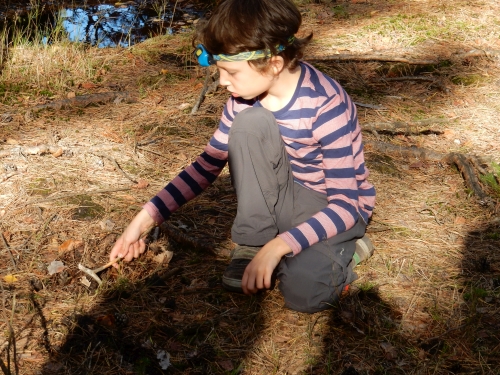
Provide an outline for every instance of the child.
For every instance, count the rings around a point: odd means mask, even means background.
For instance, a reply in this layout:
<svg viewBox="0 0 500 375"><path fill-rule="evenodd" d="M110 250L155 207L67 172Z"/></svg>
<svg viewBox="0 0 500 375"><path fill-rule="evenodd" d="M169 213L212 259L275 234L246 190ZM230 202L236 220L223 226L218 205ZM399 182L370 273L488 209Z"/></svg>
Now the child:
<svg viewBox="0 0 500 375"><path fill-rule="evenodd" d="M214 181L228 161L232 180L238 200L237 212L232 228L232 239L237 245L222 280L224 288L249 294L271 287L276 276L287 307L302 312L316 312L330 307L340 294L357 277L352 269L360 261L371 255L373 248L364 231L375 204L375 190L367 180L368 172L365 167L361 131L358 123L355 105L337 82L300 60L312 35L302 39L295 36L301 23L301 14L291 0L224 0L209 19L198 26L196 56L202 65L216 64L220 74L220 83L232 94L224 108L219 126L202 154L151 200L130 223L111 251L110 260L121 257L128 262L145 251L145 242L138 237L150 226L165 220L181 205L198 195Z"/></svg>

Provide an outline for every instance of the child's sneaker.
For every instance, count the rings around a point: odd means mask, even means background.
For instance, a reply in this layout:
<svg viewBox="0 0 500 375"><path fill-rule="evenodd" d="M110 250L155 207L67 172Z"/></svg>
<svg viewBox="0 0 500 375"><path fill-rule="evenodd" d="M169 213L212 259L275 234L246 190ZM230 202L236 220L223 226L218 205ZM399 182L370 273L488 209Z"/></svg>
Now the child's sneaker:
<svg viewBox="0 0 500 375"><path fill-rule="evenodd" d="M355 262L354 266L357 266L358 264L372 256L374 251L374 247L370 239L366 235L356 241L356 247L355 252L353 256L354 264Z"/></svg>
<svg viewBox="0 0 500 375"><path fill-rule="evenodd" d="M229 265L226 269L223 275L222 282L223 287L229 291L243 293L241 284L243 275L245 270L247 266L255 256L261 247L246 246L242 245L237 245L235 249L231 253L231 261Z"/></svg>

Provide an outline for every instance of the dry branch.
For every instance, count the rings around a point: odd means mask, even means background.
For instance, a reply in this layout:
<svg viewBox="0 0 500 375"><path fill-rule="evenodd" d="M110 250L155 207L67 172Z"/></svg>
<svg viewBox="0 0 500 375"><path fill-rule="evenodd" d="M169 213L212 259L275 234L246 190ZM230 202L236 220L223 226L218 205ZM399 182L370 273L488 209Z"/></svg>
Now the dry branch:
<svg viewBox="0 0 500 375"><path fill-rule="evenodd" d="M205 97L209 92L216 91L217 87L219 84L219 76L218 72L213 76L214 82L210 83L212 76L209 68L205 68L207 69L207 71L203 87L198 98L191 111L191 115L195 114L198 110Z"/></svg>
<svg viewBox="0 0 500 375"><path fill-rule="evenodd" d="M482 188L476 175L473 164L480 164L479 160L486 159L475 156L456 153L443 154L430 150L417 147L407 147L399 146L383 142L375 141L365 140L365 145L369 146L372 150L387 154L397 154L401 157L406 158L415 158L423 160L436 161L445 163L449 165L456 165L463 177L468 187L472 190L479 200L479 203L495 210L495 204L493 199Z"/></svg>
<svg viewBox="0 0 500 375"><path fill-rule="evenodd" d="M318 56L320 55L313 55L305 57L305 60L310 61L372 61L405 63L411 65L436 65L445 60L462 60L473 57L483 57L494 58L500 56L500 51L494 50L483 50L476 49L463 53L456 53L449 56L438 59L410 59L398 56L375 54L365 54L361 55L357 54L341 54Z"/></svg>
<svg viewBox="0 0 500 375"><path fill-rule="evenodd" d="M396 133L415 134L419 134L423 132L431 131L436 134L440 134L443 132L439 130L432 130L428 127L433 124L437 124L448 123L449 121L445 119L425 119L427 120L418 121L411 123L406 123L398 121L393 122L375 123L367 123L362 126L363 130L373 133L382 132Z"/></svg>
<svg viewBox="0 0 500 375"><path fill-rule="evenodd" d="M104 104L112 102L118 102L133 103L137 101L136 94L129 92L106 92L102 93L78 96L41 105L34 106L31 110L34 111L39 111L45 109L59 110L64 108L77 107L85 107L91 104Z"/></svg>
<svg viewBox="0 0 500 375"><path fill-rule="evenodd" d="M56 200L67 198L83 195L93 195L114 192L131 190L132 187L125 187L121 188L105 189L85 191L63 194L42 199L29 202L26 203L25 206L43 203Z"/></svg>

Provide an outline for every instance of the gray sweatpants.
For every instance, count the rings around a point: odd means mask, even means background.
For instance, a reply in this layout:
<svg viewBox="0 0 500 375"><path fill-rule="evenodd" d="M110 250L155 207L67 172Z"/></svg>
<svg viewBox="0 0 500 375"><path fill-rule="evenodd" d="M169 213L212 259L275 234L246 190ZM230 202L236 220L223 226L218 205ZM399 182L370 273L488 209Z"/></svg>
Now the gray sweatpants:
<svg viewBox="0 0 500 375"><path fill-rule="evenodd" d="M232 241L240 245L263 246L278 234L286 231L305 221L328 205L326 195L306 188L294 181L288 156L275 119L271 112L263 108L253 107L244 110L235 117L229 135L229 167L238 202L237 213L232 228ZM338 298L344 287L356 279L356 275L352 270L352 259L355 249L355 240L364 236L366 225L360 216L357 224L349 230L305 249L295 256L284 256L277 268L277 276L280 281L279 288L284 297L286 306L297 311L311 313L329 308Z"/></svg>

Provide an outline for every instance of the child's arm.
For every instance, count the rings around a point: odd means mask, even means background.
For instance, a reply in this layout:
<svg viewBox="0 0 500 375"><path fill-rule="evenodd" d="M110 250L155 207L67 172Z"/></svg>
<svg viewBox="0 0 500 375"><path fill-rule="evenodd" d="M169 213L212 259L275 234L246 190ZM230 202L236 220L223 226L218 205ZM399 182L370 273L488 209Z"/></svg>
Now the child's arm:
<svg viewBox="0 0 500 375"><path fill-rule="evenodd" d="M140 256L145 250L145 242L139 238L152 224L160 224L182 205L198 195L214 181L227 163L227 138L228 128L221 120L219 127L202 153L191 165L186 168L163 189L145 205L128 226L113 247L109 256L111 261L120 256L129 261Z"/></svg>

